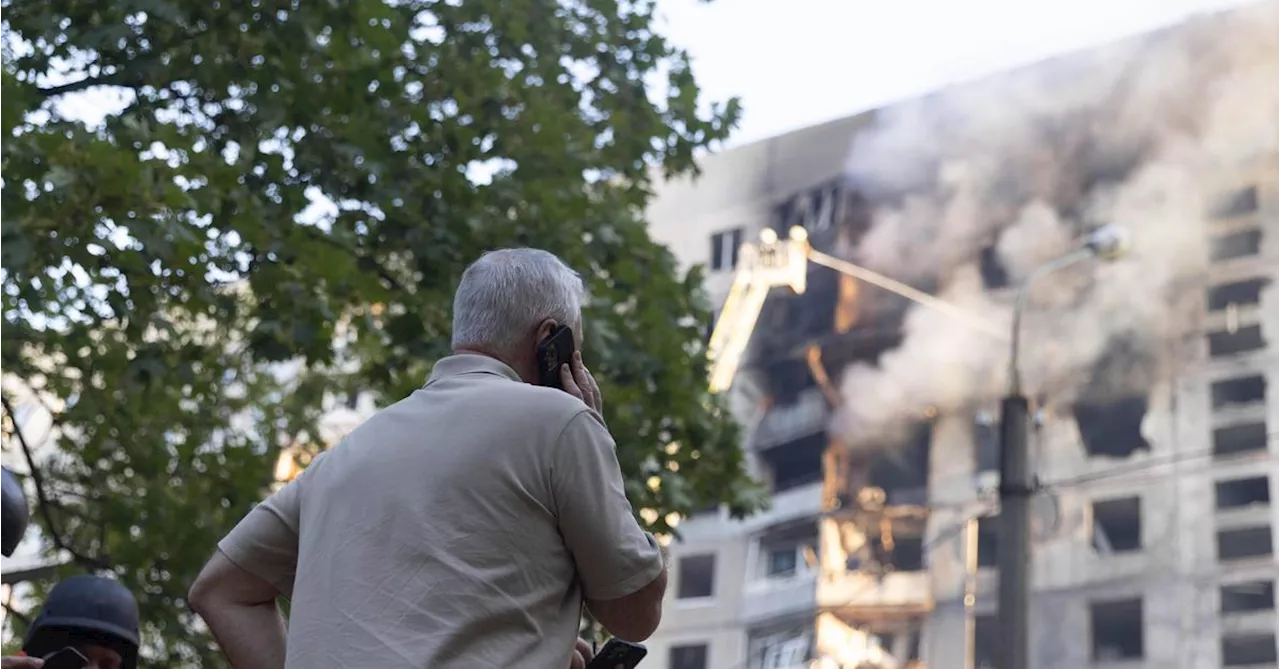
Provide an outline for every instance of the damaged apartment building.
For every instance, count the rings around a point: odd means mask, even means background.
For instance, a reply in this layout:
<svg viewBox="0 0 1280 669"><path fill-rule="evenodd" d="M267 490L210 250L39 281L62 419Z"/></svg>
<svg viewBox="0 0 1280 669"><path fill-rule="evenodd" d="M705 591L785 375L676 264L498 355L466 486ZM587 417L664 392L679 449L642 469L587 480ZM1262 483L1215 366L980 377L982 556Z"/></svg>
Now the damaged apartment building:
<svg viewBox="0 0 1280 669"><path fill-rule="evenodd" d="M1035 412L1030 454L1040 487L1031 507L1031 656L1033 669L1277 667L1275 526L1277 393L1277 138L1272 130L1249 139L1255 150L1196 183L1204 192L1191 215L1199 264L1150 295L1178 315L1172 333L1158 339L1115 337L1104 353L1073 370L1073 384L1030 389ZM775 287L760 307L726 397L744 427L744 445L756 475L773 490L770 509L739 521L712 509L685 519L673 545L669 601L646 663L660 669L978 669L994 666L999 449L997 394L950 407L915 406L895 418L894 431L854 447L832 429L833 417L858 395L840 382L851 365L874 365L905 344L911 301L818 263L808 263L803 293ZM904 196L868 187L849 171L851 146L876 129L881 110L819 125L706 157L700 178L662 183L648 213L653 237L669 246L684 265L705 264L707 294L721 306L738 276L760 261L752 246L766 229L782 239L800 225L813 251L855 260L880 211ZM1140 172L1137 149L1128 159L1085 160L1040 187L1061 220L1087 220L1080 203ZM1214 15L1109 47L1142 64L1182 41L1197 45L1233 29L1257 7ZM975 268L987 299L1006 313L1017 284L991 238L954 263ZM916 289L939 292L947 277L923 274L909 280ZM1276 104L1274 35L1268 85L1251 93ZM1049 341L1025 339L1027 355L1052 349ZM1001 77L1033 76L1039 65Z"/></svg>

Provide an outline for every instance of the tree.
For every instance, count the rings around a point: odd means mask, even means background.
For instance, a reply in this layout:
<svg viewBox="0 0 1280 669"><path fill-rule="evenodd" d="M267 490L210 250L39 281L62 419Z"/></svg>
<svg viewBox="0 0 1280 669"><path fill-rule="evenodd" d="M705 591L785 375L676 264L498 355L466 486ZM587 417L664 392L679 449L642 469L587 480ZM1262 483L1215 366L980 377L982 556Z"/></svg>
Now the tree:
<svg viewBox="0 0 1280 669"><path fill-rule="evenodd" d="M434 360L447 350L451 293L460 270L484 249L518 244L551 248L584 273L590 290L585 351L606 395L606 410L634 502L657 513L652 528L667 531L667 516L719 501L740 515L760 506L760 492L744 472L736 429L719 400L706 393L703 334L708 317L697 270L681 274L671 254L648 237L642 217L655 164L671 175L692 170L694 153L725 137L739 115L738 103L704 105L685 56L654 32L653 2L527 0L187 3L147 0L111 4L58 1L6 2L3 82L3 369L66 403L55 412L59 447L80 456L42 466L46 500L37 516L57 547L74 550L75 569L112 570L139 595L155 664L222 666L184 606L185 589L218 539L264 492L281 435L311 434L323 394L363 388L390 402L421 384ZM93 126L70 117L63 103L73 94L123 93L120 107ZM277 379L270 364L299 363L298 376Z"/></svg>

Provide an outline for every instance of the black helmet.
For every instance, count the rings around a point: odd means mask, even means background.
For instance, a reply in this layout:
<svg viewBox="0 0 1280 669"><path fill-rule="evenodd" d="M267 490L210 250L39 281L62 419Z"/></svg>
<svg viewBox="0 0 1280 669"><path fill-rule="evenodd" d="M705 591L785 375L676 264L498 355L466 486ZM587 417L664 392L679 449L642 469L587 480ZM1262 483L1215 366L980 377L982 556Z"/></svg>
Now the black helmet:
<svg viewBox="0 0 1280 669"><path fill-rule="evenodd" d="M136 668L139 640L139 610L135 599L128 589L112 579L87 575L77 575L60 582L51 592L29 628L23 648L27 655L34 657L44 657L66 646L89 643L113 649L121 655L124 669Z"/></svg>
<svg viewBox="0 0 1280 669"><path fill-rule="evenodd" d="M21 482L14 473L4 467L0 473L0 484L0 553L5 557L11 557L23 537L29 522L29 506L24 494Z"/></svg>

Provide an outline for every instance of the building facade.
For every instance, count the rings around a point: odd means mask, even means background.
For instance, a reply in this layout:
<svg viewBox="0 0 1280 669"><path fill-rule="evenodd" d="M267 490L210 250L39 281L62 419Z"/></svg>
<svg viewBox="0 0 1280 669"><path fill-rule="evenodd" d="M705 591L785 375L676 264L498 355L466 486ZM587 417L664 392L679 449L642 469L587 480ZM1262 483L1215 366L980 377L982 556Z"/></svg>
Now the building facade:
<svg viewBox="0 0 1280 669"><path fill-rule="evenodd" d="M1010 250L1020 229L1043 239L1096 226L1100 210L1135 228L1133 257L1110 269L1074 268L1029 305L1025 350L1068 362L1029 373L1036 414L1031 456L1041 486L1032 510L1032 660L1034 668L1277 667L1275 578L1278 388L1276 38L1249 26L1274 26L1274 2L1221 14L909 103L816 126L707 157L700 178L663 183L648 213L653 237L669 246L684 265L704 264L712 304L723 305L740 268L741 244L802 225L815 252L858 261L1003 322L1026 270ZM977 383L929 402L886 402L884 375L914 370L906 356L929 362L919 306L891 292L813 262L802 295L774 288L760 310L743 362L726 394L743 425L752 467L774 492L771 509L739 522L712 511L686 519L673 545L669 602L646 664L659 669L903 668L964 669L992 666L994 650L998 390ZM883 227L909 221L913 206L935 218L921 263L937 270L894 272ZM924 139L954 147L867 177L866 164L922 150L885 131L905 119L951 120L960 130L941 132L914 125ZM889 431L866 439L844 419L850 404L877 399L904 410ZM958 337L943 354L959 360L972 355L979 371L940 369L934 385L1005 373ZM1104 343L1086 356L1072 347L1091 335L1070 319L1053 323L1054 314L1100 319ZM962 207L976 171L980 206ZM1031 142L996 139L1036 129ZM1038 210L1050 212L1048 227L1033 227ZM865 399L853 381L869 378Z"/></svg>

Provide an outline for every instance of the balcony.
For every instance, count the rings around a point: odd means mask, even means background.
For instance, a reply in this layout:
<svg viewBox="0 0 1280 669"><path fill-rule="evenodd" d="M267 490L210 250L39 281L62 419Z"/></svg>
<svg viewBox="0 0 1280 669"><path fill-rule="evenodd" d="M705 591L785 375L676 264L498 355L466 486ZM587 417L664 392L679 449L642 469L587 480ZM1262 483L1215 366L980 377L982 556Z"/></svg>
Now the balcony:
<svg viewBox="0 0 1280 669"><path fill-rule="evenodd" d="M720 513L697 515L685 520L679 527L682 534L697 537L699 541L714 541L761 532L774 525L803 518L817 517L822 512L822 482L814 482L773 494L769 508L740 520L729 520Z"/></svg>
<svg viewBox="0 0 1280 669"><path fill-rule="evenodd" d="M772 525L791 520L808 517L815 517L822 512L822 482L814 482L778 493L772 496L769 509L749 517L743 521L744 529L751 532L758 532Z"/></svg>
<svg viewBox="0 0 1280 669"><path fill-rule="evenodd" d="M887 612L894 611L907 613L926 612L933 608L927 571L907 572L893 572L881 577L858 572L828 572L819 580L816 599L818 608L856 614L863 611Z"/></svg>
<svg viewBox="0 0 1280 669"><path fill-rule="evenodd" d="M743 623L749 626L757 625L781 618L790 617L797 614L813 612L816 608L817 577L813 572L800 572L787 578L773 578L756 580L748 583L744 591L742 618Z"/></svg>
<svg viewBox="0 0 1280 669"><path fill-rule="evenodd" d="M818 535L817 520L811 517L778 524L754 536L749 549L747 583L744 590L743 621L751 627L799 614L811 614L815 608Z"/></svg>
<svg viewBox="0 0 1280 669"><path fill-rule="evenodd" d="M763 451L816 434L824 433L829 417L829 408L820 390L816 388L811 388L801 392L795 403L770 408L758 425L752 438L752 449L758 452Z"/></svg>

